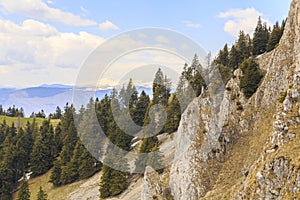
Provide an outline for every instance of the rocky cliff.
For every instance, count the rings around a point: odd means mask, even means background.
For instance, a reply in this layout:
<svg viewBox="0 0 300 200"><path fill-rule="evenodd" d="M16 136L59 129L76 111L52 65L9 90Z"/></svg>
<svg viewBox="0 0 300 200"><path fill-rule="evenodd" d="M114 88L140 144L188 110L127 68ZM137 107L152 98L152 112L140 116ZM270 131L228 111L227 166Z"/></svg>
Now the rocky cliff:
<svg viewBox="0 0 300 200"><path fill-rule="evenodd" d="M208 91L194 100L188 107L182 117L178 131L175 137L175 157L169 173L170 180L168 185L175 200L222 199L300 199L300 131L299 127L300 121L300 43L300 9L300 0L293 0L283 36L277 48L271 52L257 58L261 68L265 74L264 78L257 91L249 100L245 98L239 88L239 78L243 73L239 70L234 71L234 77L227 84L219 105L219 109L214 109L214 103ZM156 188L148 184L144 179L145 188Z"/></svg>

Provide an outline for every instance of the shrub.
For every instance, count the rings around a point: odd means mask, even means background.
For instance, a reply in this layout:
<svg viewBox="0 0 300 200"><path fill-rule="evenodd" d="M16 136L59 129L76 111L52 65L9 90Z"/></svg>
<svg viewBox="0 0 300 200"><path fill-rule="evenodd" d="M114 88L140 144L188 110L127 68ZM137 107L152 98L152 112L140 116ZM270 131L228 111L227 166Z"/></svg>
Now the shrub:
<svg viewBox="0 0 300 200"><path fill-rule="evenodd" d="M259 85L261 80L263 77L263 75L259 68L259 66L255 61L254 59L251 58L247 59L239 66L242 71L244 76L240 77L240 87L246 98L250 98L256 91Z"/></svg>
<svg viewBox="0 0 300 200"><path fill-rule="evenodd" d="M285 99L287 94L287 91L283 92L280 92L279 100L280 104L281 102L282 104Z"/></svg>

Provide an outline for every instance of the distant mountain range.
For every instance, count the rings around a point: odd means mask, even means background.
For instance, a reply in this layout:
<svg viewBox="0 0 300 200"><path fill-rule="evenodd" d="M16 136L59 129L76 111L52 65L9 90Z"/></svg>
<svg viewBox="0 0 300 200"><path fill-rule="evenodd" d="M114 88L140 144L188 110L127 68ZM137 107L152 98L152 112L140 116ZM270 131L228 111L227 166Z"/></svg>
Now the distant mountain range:
<svg viewBox="0 0 300 200"><path fill-rule="evenodd" d="M43 109L47 115L54 112L57 106L63 109L67 102L69 103L73 103L73 86L70 86L58 84L53 84L51 85L46 84L36 87L32 87L20 89L10 88L0 88L0 106L1 104L5 110L10 106L14 105L19 108L23 107L26 116L29 116L33 112L37 112ZM81 91L84 95L89 94L100 99L104 97L105 94L109 94L111 91L111 89L102 90L98 90L95 92L91 92L89 88L82 88ZM141 87L137 87L139 93L143 90L152 97L152 92L151 88Z"/></svg>

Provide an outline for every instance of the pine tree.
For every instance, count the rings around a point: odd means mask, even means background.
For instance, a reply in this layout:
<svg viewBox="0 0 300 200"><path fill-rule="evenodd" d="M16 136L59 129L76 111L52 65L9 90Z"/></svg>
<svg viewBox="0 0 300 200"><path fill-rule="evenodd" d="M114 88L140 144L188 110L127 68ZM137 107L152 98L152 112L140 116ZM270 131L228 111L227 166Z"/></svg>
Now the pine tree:
<svg viewBox="0 0 300 200"><path fill-rule="evenodd" d="M54 113L52 118L55 119L60 119L62 116L62 111L60 107L58 106L57 105L56 109L55 113Z"/></svg>
<svg viewBox="0 0 300 200"><path fill-rule="evenodd" d="M60 160L56 160L54 163L54 167L52 169L50 179L49 183L50 181L55 187L56 185L56 187L61 185L62 184L61 177L61 164Z"/></svg>
<svg viewBox="0 0 300 200"><path fill-rule="evenodd" d="M187 63L185 63L183 68L183 72L181 74L179 78L176 89L176 94L180 103L181 107L181 111L183 112L192 100L196 97L192 87L187 78L187 73L188 67Z"/></svg>
<svg viewBox="0 0 300 200"><path fill-rule="evenodd" d="M63 146L62 150L60 154L61 161L63 165L64 165L69 162L72 156L74 149L74 148L76 144L78 139L77 132L76 128L73 121L72 120L69 124L69 126L66 131L65 133L64 131L65 136L63 140ZM63 128L64 130L64 127Z"/></svg>
<svg viewBox="0 0 300 200"><path fill-rule="evenodd" d="M258 20L258 21L253 37L253 55L256 56L261 54L265 52L266 52L267 48L267 44L269 39L269 34L270 34L268 29L266 23L263 24L260 16Z"/></svg>
<svg viewBox="0 0 300 200"><path fill-rule="evenodd" d="M108 127L112 118L111 114L110 103L111 103L108 95L106 94L102 100L101 99L98 105L97 103L96 109L96 113L99 124L105 135L107 136L108 131Z"/></svg>
<svg viewBox="0 0 300 200"><path fill-rule="evenodd" d="M243 75L241 78L240 83L240 87L242 90L246 98L250 98L251 97L253 93L255 93L263 76L259 69L259 67L257 63L256 63L254 59L246 59L241 65L241 69L243 73Z"/></svg>
<svg viewBox="0 0 300 200"><path fill-rule="evenodd" d="M0 115L4 115L4 110L1 104L0 106Z"/></svg>
<svg viewBox="0 0 300 200"><path fill-rule="evenodd" d="M60 121L56 127L55 126L54 137L54 141L56 145L57 149L56 147L54 154L56 158L60 152L61 152L63 144L62 139L62 135L61 124Z"/></svg>
<svg viewBox="0 0 300 200"><path fill-rule="evenodd" d="M226 43L222 50L220 50L216 60L216 64L219 64L224 66L228 66L229 62L229 53L228 46Z"/></svg>
<svg viewBox="0 0 300 200"><path fill-rule="evenodd" d="M28 183L27 178L24 173L23 177L20 187L20 191L19 189L17 200L30 200L30 194L29 187Z"/></svg>
<svg viewBox="0 0 300 200"><path fill-rule="evenodd" d="M129 167L127 159L124 157L123 153L117 150L112 150L114 151L108 152L108 154L105 158L105 163L114 163L114 166L119 169L123 169L120 171L112 168L106 165L103 165L102 173L103 173L100 184L100 197L102 198L106 198L111 196L115 196L121 193L125 190L127 189L128 185L129 185L127 180Z"/></svg>
<svg viewBox="0 0 300 200"><path fill-rule="evenodd" d="M283 31L282 27L280 27L278 22L276 22L276 23L273 27L272 31L270 35L270 37L268 41L267 48L267 52L272 51L276 46L279 42L282 36L283 32Z"/></svg>
<svg viewBox="0 0 300 200"><path fill-rule="evenodd" d="M14 183L16 180L14 177L13 167L13 163L14 155L13 157L14 152L14 148L12 143L8 136L6 138L3 143L1 151L5 153L1 153L2 158L0 162L0 199L10 200L12 199L12 195L11 191L12 191L14 187Z"/></svg>
<svg viewBox="0 0 300 200"><path fill-rule="evenodd" d="M239 62L240 58L239 60L239 53L235 46L233 45L230 51L229 60L229 66L231 67L232 71L238 68L240 63Z"/></svg>
<svg viewBox="0 0 300 200"><path fill-rule="evenodd" d="M167 116L166 123L164 129L164 131L170 133L176 131L179 125L179 124L181 117L181 109L179 101L177 98L178 97L174 94L173 93L173 97L167 109Z"/></svg>
<svg viewBox="0 0 300 200"><path fill-rule="evenodd" d="M154 104L155 104L159 103L163 101L162 99L162 95L163 95L165 89L163 84L164 80L163 82L164 76L162 70L159 68L155 75L155 77L154 79L152 88L153 92L153 100Z"/></svg>
<svg viewBox="0 0 300 200"><path fill-rule="evenodd" d="M30 124L27 124L27 129L25 133L21 127L19 131L18 132L18 138L16 144L16 152L15 156L16 156L14 163L17 177L21 177L25 170L26 171L28 169L29 165L30 155L33 145L33 140L30 129L28 131Z"/></svg>
<svg viewBox="0 0 300 200"><path fill-rule="evenodd" d="M54 139L54 133L52 125L50 125L50 121L49 120L45 120L42 125L40 129L40 135L33 147L33 149L31 153L31 158L30 162L31 166L32 176L37 176L42 174L46 172L53 166L53 162L55 158L55 151L56 145Z"/></svg>
<svg viewBox="0 0 300 200"><path fill-rule="evenodd" d="M84 148L83 151L82 155L80 156L79 161L80 164L78 169L79 173L79 179L83 179L87 178L91 176L95 173L101 169L102 165L99 161L98 161L88 152L86 148Z"/></svg>
<svg viewBox="0 0 300 200"><path fill-rule="evenodd" d="M103 131L101 129L97 118L95 114L96 102L95 102L92 97L89 101L88 106L87 104L86 109L82 116L78 126L77 127L78 134L84 145L86 146L93 156L98 157L100 157L99 153L99 149L98 147L102 145L104 141L104 138L102 138ZM99 106L97 102L97 107Z"/></svg>
<svg viewBox="0 0 300 200"><path fill-rule="evenodd" d="M41 186L40 187L39 191L37 195L37 200L47 200L47 195L45 191L43 190Z"/></svg>
<svg viewBox="0 0 300 200"><path fill-rule="evenodd" d="M135 110L134 111L132 116L133 120L137 125L142 126L143 126L143 123L145 116L147 108L150 102L150 99L148 95L143 91L142 91L138 99Z"/></svg>
<svg viewBox="0 0 300 200"><path fill-rule="evenodd" d="M152 101L148 104L148 108L147 108L144 120L144 126L148 125L146 129L143 132L143 134L148 136L157 134L162 133L165 119L163 119L167 116L164 116L161 110L161 107L158 106L154 107L153 106L158 104L164 108L166 109L167 108L170 95L171 88L171 84L170 79L167 78L169 77L164 76L162 70L159 68L155 75L155 77L153 81L153 97ZM150 111L150 107L152 111L151 113Z"/></svg>
<svg viewBox="0 0 300 200"><path fill-rule="evenodd" d="M188 80L191 85L196 96L198 96L201 94L202 88L202 87L206 87L206 85L205 81L202 76L202 67L200 63L199 62L198 56L195 54L191 65L188 69L187 67L186 78Z"/></svg>
<svg viewBox="0 0 300 200"><path fill-rule="evenodd" d="M155 136L151 136L153 137L148 137L143 139L142 144L139 151L140 154L139 155L135 162L135 172L141 173L142 171L143 173L147 165L148 161L148 153L150 153L153 148L158 145L158 138Z"/></svg>
<svg viewBox="0 0 300 200"><path fill-rule="evenodd" d="M60 178L62 184L66 184L71 183L79 179L82 179L87 178L91 176L101 168L101 164L94 158L91 155L85 148L80 140L79 139L75 147L72 158L71 158L70 162L67 163L66 166L62 167ZM59 175L59 171L57 171L58 173Z"/></svg>
<svg viewBox="0 0 300 200"><path fill-rule="evenodd" d="M250 36L245 34L244 31L240 31L237 43L236 42L236 46L238 51L239 56L238 57L238 62L239 64L243 62L243 60L244 60L250 57L251 53L251 40Z"/></svg>
<svg viewBox="0 0 300 200"><path fill-rule="evenodd" d="M73 182L79 178L78 170L80 163L79 164L79 159L83 151L83 147L80 141L81 140L78 140L72 154L72 158L70 160L66 165L62 167L61 172L61 180L62 184L68 184Z"/></svg>

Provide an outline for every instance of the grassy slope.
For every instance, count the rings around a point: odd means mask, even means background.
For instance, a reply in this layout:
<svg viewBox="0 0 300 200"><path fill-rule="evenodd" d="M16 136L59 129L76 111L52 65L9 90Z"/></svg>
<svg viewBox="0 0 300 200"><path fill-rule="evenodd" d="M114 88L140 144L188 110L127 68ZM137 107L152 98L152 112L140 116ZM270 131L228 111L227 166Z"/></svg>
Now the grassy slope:
<svg viewBox="0 0 300 200"><path fill-rule="evenodd" d="M5 120L8 125L11 125L13 122L15 125L16 126L18 122L18 118L17 117L13 117L3 116L0 115L0 123L1 123ZM23 128L26 124L28 120L31 124L33 122L33 118L20 118L21 125ZM56 127L59 122L59 120L57 119L51 119L51 121L50 121L53 126ZM44 120L47 120L43 118L36 118L36 121L38 125L41 125Z"/></svg>
<svg viewBox="0 0 300 200"><path fill-rule="evenodd" d="M29 182L30 191L31 195L30 200L36 200L37 194L39 190L39 187L42 186L44 191L46 191L49 200L64 200L68 199L68 195L75 191L76 190L87 180L83 180L67 185L55 188L49 181L50 180L51 170L49 170L46 174L30 179ZM15 200L17 195L17 194L15 192L14 197Z"/></svg>

